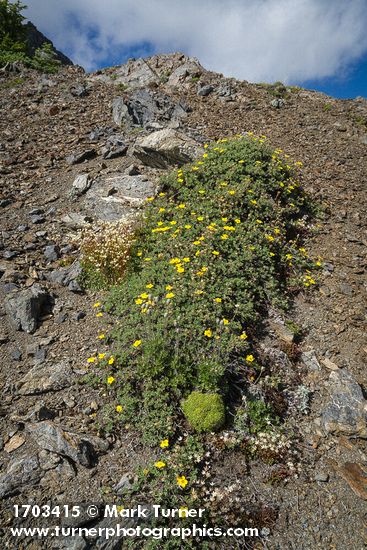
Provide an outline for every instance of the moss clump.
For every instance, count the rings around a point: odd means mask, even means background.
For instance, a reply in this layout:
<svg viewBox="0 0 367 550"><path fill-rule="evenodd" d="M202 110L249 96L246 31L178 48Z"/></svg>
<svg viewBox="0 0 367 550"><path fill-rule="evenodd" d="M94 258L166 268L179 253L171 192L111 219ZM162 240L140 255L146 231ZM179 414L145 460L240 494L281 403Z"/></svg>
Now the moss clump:
<svg viewBox="0 0 367 550"><path fill-rule="evenodd" d="M210 394L194 391L188 397L182 404L183 411L190 425L198 432L210 432L219 430L225 424L225 408L223 400L219 394L213 393Z"/></svg>

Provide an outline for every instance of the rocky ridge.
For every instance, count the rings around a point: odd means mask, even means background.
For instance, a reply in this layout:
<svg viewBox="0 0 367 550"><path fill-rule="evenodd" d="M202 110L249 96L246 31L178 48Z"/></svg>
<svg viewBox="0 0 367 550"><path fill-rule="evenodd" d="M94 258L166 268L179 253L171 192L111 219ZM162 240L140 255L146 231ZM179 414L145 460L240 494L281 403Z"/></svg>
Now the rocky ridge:
<svg viewBox="0 0 367 550"><path fill-rule="evenodd" d="M78 67L65 67L56 75L48 76L24 69L17 76L4 72L0 77L2 117L0 121L0 206L2 225L0 245L0 341L2 356L1 379L3 390L0 442L0 490L4 541L10 549L14 543L8 537L12 504L21 501L44 503L51 501L100 502L107 486L113 498L120 479L129 474L135 461L144 461L134 436L124 431L106 440L98 436L95 422L106 398L102 393L78 382L87 371L86 358L94 351L98 332L114 320L96 318L92 305L99 297L84 292L79 283L78 250L71 239L77 229L102 221L116 221L139 213L146 197L153 195L161 173L196 156L205 142L248 131L266 135L269 143L304 163L303 186L324 205L327 214L307 247L313 257L322 256L323 270L317 291L297 296L292 317L305 333L295 373L312 393L311 411L290 421L301 439L301 466L298 478L273 488L264 482L263 466L253 465L248 490L249 502L258 500L277 509L277 518L271 528L262 532L261 548L363 548L363 502L366 498L366 403L364 390L366 354L364 304L366 264L365 192L367 145L367 100L337 100L315 92L291 88L274 97L272 88L226 78L205 70L196 59L176 54L156 56L89 74ZM267 351L293 345L293 336L275 315L264 344ZM27 548L55 548L36 541L27 543ZM93 547L93 543L82 540L76 548ZM231 475L225 472L219 482Z"/></svg>

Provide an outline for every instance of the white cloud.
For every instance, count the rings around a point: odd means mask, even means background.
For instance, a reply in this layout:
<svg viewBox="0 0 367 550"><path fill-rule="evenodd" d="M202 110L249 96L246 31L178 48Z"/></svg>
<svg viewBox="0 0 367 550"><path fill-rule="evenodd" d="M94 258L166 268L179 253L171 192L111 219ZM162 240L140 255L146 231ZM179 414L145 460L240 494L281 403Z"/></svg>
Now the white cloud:
<svg viewBox="0 0 367 550"><path fill-rule="evenodd" d="M68 53L74 61L89 69L94 69L117 52L143 42L151 42L156 52L179 51L198 57L206 68L251 81L268 81L301 82L306 80L338 75L367 51L367 0L134 0L28 0L27 16L47 35L53 40L59 49Z"/></svg>

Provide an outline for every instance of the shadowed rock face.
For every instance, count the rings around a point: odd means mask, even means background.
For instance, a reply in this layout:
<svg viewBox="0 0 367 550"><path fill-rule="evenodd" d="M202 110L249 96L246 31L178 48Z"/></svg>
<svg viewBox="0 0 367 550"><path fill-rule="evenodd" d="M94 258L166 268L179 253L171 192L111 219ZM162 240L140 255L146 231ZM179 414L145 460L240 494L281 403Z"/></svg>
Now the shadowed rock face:
<svg viewBox="0 0 367 550"><path fill-rule="evenodd" d="M37 48L43 47L41 46L46 43L51 44L51 45L56 55L56 59L64 65L73 65L73 62L65 55L61 52L56 49L51 41L38 30L34 24L29 21L25 24L26 32L27 50L28 55L33 56Z"/></svg>

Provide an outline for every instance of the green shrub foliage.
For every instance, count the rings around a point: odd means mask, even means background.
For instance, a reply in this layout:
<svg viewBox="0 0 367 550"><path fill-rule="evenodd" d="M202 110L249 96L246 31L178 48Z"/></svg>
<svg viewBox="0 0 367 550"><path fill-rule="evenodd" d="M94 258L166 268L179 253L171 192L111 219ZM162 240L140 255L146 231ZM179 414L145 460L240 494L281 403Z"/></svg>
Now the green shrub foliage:
<svg viewBox="0 0 367 550"><path fill-rule="evenodd" d="M220 393L227 399L233 378L245 385L249 375L253 376L259 366L253 334L269 304L286 309L291 291L314 284L311 273L311 262L300 242L311 208L299 182L299 163L291 164L280 150L271 150L262 139L249 134L229 140L225 139L205 148L204 153L195 163L186 165L163 179L159 193L148 199L144 223L133 245L125 279L111 291L108 307L120 318L113 335L117 348L114 388L124 410L121 418L142 428L147 441L153 442L173 434L179 418L179 403L193 390Z"/></svg>

